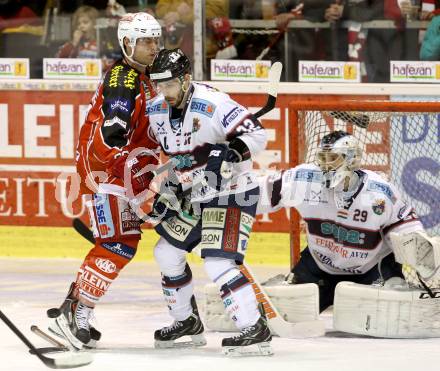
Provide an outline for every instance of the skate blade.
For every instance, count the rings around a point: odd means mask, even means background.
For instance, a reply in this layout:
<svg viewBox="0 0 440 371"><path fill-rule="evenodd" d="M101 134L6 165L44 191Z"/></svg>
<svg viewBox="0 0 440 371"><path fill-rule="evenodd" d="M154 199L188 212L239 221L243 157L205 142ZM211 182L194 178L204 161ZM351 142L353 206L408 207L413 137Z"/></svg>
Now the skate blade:
<svg viewBox="0 0 440 371"><path fill-rule="evenodd" d="M203 334L198 334L200 335L188 335L191 337L191 341L183 341L177 342L176 340L164 341L155 340L155 345L154 343L155 348L161 349L174 348L190 348L199 347L203 346L207 344L207 342Z"/></svg>
<svg viewBox="0 0 440 371"><path fill-rule="evenodd" d="M55 335L60 339L61 339L65 342L67 342L67 347L73 348L69 341L66 340L66 338L61 331L54 321L54 325L52 326L48 326L48 328L49 332ZM96 349L97 347L98 341L93 339L92 339L87 343L82 346L86 349Z"/></svg>
<svg viewBox="0 0 440 371"><path fill-rule="evenodd" d="M84 345L81 341L77 339L71 331L68 323L66 318L62 313L61 315L55 318L55 322L63 336L75 349L80 350L82 349Z"/></svg>
<svg viewBox="0 0 440 371"><path fill-rule="evenodd" d="M271 346L269 342L262 342L262 343L247 345L249 346L227 346L223 347L223 354L230 357L256 356L270 356L274 354Z"/></svg>
<svg viewBox="0 0 440 371"><path fill-rule="evenodd" d="M49 332L57 336L61 339L65 341L66 341L66 337L60 329L60 328L57 324L55 319L49 324L48 328ZM89 349L93 349L97 348L97 345L98 341L94 339L91 339L88 343L84 344L83 343L83 347ZM69 346L71 346L70 341L68 345Z"/></svg>

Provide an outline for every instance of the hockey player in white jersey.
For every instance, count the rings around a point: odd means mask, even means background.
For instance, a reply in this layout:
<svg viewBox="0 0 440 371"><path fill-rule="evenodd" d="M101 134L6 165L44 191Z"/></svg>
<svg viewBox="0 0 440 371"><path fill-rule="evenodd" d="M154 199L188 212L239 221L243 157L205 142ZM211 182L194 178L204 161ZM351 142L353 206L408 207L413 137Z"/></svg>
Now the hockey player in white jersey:
<svg viewBox="0 0 440 371"><path fill-rule="evenodd" d="M226 310L241 332L237 336L223 339L222 346L225 354L248 353L266 355L272 353L270 346L271 336L264 313L260 312L252 286L236 265L242 264L254 219L259 193L258 183L251 171L253 157L266 147L266 133L260 123L247 109L231 99L228 95L209 86L191 81L191 67L188 59L180 49L161 51L154 61L150 76L160 94L148 103L147 112L150 118L150 134L160 145L164 153L176 163L177 179L168 178L162 191L179 193L178 189L191 187L202 179L205 185L201 189L194 187L192 193L182 200L180 212L168 209L167 198L159 192L153 205L154 213L162 217L161 222L154 229L162 236L154 248L154 256L161 269L163 293L174 323L155 332L156 347L173 347L182 345L174 341L188 334L192 339L191 345L199 346L206 344L203 334L203 328L193 294L192 272L186 261L186 254L200 244L201 254L207 274L219 288ZM230 169L226 179L221 175L226 168Z"/></svg>
<svg viewBox="0 0 440 371"><path fill-rule="evenodd" d="M439 266L438 247L426 234L420 221L411 206L405 203L396 187L375 172L360 168L362 152L355 137L343 131L335 131L323 137L320 148L317 154L316 163L302 164L294 168L263 178L260 185L262 194L257 213L273 212L280 209L294 207L304 220L307 230L307 248L302 251L299 262L293 269L293 283L316 283L319 287L319 298L321 311L333 304L335 288L340 281L347 281L368 285L380 280L385 281L392 277L403 277L401 264L409 264L413 267L412 274L405 275L406 280L425 289L438 288L437 266ZM415 274L414 269L420 274Z"/></svg>

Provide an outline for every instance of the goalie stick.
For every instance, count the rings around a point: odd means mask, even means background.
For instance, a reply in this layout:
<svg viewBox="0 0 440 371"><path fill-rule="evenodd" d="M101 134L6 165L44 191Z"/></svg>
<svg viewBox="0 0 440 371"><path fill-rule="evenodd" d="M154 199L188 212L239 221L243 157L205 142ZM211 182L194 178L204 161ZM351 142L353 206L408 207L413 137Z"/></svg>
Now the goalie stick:
<svg viewBox="0 0 440 371"><path fill-rule="evenodd" d="M24 335L8 318L0 309L0 317L2 320L21 341L28 347L30 351L40 359L47 367L55 369L61 369L74 368L84 366L90 364L93 360L93 356L89 353L77 353L73 352L69 355L64 357L56 358L56 359L47 357L42 354Z"/></svg>

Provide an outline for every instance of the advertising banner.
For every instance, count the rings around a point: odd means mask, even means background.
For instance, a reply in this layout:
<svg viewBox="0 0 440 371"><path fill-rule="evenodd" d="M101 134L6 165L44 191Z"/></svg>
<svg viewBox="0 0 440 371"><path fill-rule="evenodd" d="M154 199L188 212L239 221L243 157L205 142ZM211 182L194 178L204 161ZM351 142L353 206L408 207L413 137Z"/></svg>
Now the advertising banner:
<svg viewBox="0 0 440 371"><path fill-rule="evenodd" d="M243 81L267 81L271 62L263 60L229 60L211 59L211 80L220 80Z"/></svg>
<svg viewBox="0 0 440 371"><path fill-rule="evenodd" d="M0 79L29 79L29 59L25 58L0 58Z"/></svg>
<svg viewBox="0 0 440 371"><path fill-rule="evenodd" d="M44 79L82 79L95 80L100 78L102 69L101 60L99 59L64 58L43 58L43 75Z"/></svg>
<svg viewBox="0 0 440 371"><path fill-rule="evenodd" d="M440 62L430 61L390 61L390 82L400 82L423 83L440 83Z"/></svg>
<svg viewBox="0 0 440 371"><path fill-rule="evenodd" d="M81 199L70 191L70 180L75 174L74 160L79 131L84 119L93 92L45 91L8 91L0 95L0 225L27 225L70 226L71 218L86 214ZM440 201L440 191L436 177L440 170L440 153L438 149L440 121L423 123L423 114L421 124L415 130L410 130L410 120L406 126L399 122L400 131L386 129L382 122L371 123L365 148L364 165L372 169L389 174L392 168L392 180L405 192L405 196L414 202L417 210L424 210L420 216L427 225L438 228L440 224L440 216L438 212ZM279 94L275 108L260 119L267 131L268 141L266 150L254 159L256 169L267 171L285 169L289 166L290 125L288 105L293 99L308 97L286 94ZM256 231L288 232L289 228L287 209L276 213L258 216L255 225ZM231 97L255 112L265 104L267 98L265 94L233 93ZM326 121L329 130L350 130L346 123L334 119ZM419 147L426 140L430 141L432 150L429 154L420 152ZM388 146L381 146L382 142L392 143L391 152Z"/></svg>
<svg viewBox="0 0 440 371"><path fill-rule="evenodd" d="M360 73L360 62L342 62L320 61L299 61L298 68L299 69L298 74L300 82L333 82L356 83L360 82L361 78Z"/></svg>

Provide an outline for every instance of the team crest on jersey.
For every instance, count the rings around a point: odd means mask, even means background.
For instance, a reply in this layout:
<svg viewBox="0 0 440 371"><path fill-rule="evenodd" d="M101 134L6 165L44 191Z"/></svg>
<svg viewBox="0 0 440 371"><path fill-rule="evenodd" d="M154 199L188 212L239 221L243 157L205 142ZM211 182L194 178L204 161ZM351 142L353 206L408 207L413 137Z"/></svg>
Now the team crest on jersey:
<svg viewBox="0 0 440 371"><path fill-rule="evenodd" d="M194 133L200 130L201 125L200 123L200 119L198 117L194 117L193 120L193 124L192 133Z"/></svg>
<svg viewBox="0 0 440 371"><path fill-rule="evenodd" d="M200 113L211 118L212 118L216 108L216 105L203 99L194 98L191 103L190 110L191 112L195 112Z"/></svg>
<svg viewBox="0 0 440 371"><path fill-rule="evenodd" d="M374 205L373 203L372 208L375 214L380 215L382 215L385 210L385 200L381 199L377 199L379 200L375 200Z"/></svg>

